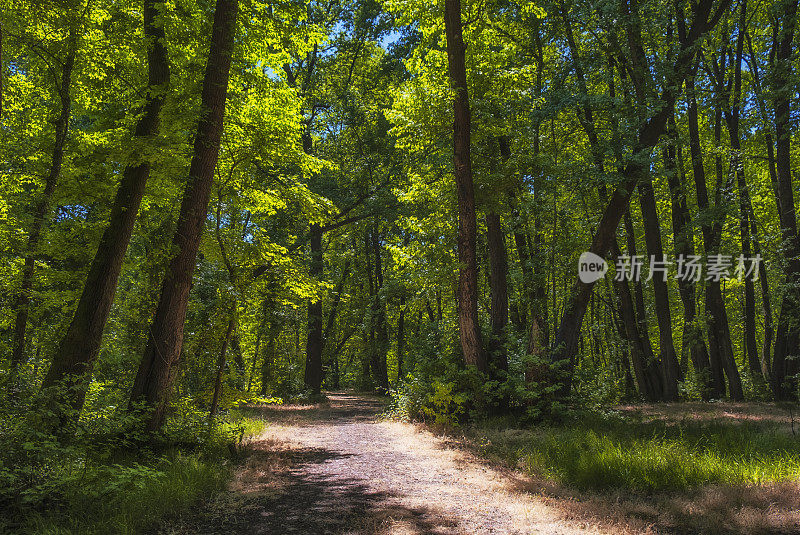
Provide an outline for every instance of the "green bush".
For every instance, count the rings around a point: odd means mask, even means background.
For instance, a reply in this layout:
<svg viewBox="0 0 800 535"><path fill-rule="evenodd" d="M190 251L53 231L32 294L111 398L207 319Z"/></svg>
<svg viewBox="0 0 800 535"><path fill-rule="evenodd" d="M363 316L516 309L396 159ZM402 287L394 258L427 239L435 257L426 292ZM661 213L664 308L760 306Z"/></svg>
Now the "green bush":
<svg viewBox="0 0 800 535"><path fill-rule="evenodd" d="M54 424L71 410L58 402L60 389L34 393L2 405L0 416L0 509L5 512L0 521L0 532L29 533L136 533L153 525L169 512L183 509L219 489L227 479L230 451L246 437L259 434L265 425L263 421L244 417L234 409L211 421L206 411L199 410L194 400L185 397L176 400L162 432L153 436L143 435L142 411L128 411L124 403L109 403L109 392L96 383L89 392L85 409L79 421L68 428ZM97 400L100 406L118 409L95 410Z"/></svg>

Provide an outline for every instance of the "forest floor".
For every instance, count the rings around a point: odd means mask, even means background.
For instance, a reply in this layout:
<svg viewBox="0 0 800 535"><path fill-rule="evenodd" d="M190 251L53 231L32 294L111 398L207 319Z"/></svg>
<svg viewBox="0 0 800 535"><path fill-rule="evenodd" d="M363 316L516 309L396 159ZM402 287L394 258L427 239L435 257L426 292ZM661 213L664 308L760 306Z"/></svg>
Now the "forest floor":
<svg viewBox="0 0 800 535"><path fill-rule="evenodd" d="M384 406L381 398L345 393L330 393L326 404L270 406L256 408L269 423L266 432L248 445L227 492L163 526L159 533L173 535L230 533L267 534L437 534L708 533L800 533L797 505L800 495L797 484L789 484L746 489L715 486L697 491L640 498L623 493L579 492L550 481L532 477L499 461L487 461L481 453L480 434L438 436L421 426L379 419ZM768 418L769 410L722 406L711 409L701 404L688 410L698 418L709 417L708 410L730 412L733 418ZM659 406L619 407L620 411L639 411L648 419L674 419L676 410ZM690 521L681 522L679 510L689 511Z"/></svg>

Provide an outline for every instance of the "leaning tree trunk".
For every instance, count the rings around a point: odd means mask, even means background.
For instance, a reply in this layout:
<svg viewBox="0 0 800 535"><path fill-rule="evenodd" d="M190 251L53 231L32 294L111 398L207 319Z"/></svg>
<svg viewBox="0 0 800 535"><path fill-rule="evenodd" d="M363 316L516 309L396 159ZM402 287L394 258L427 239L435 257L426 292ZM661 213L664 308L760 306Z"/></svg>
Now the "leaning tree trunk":
<svg viewBox="0 0 800 535"><path fill-rule="evenodd" d="M639 128L631 155L624 168L623 179L611 195L594 234L589 251L604 258L612 248L618 225L629 204L634 188L648 174L647 162L651 151L663 132L670 112L678 96L687 73L687 66L694 54L693 49L695 43L716 21L709 19L713 2L709 0L700 3L693 12L696 18L687 34L681 38L681 47L660 99L660 105ZM563 397L570 393L579 344L582 323L595 282L586 283L577 278L565 303L563 317L552 345L551 357L554 367L558 367L556 381L559 385L558 394Z"/></svg>
<svg viewBox="0 0 800 535"><path fill-rule="evenodd" d="M104 328L112 305L119 275L151 168L150 162L145 161L125 167L114 201L108 225L104 232L93 260L72 321L60 342L51 367L44 381L44 386L49 386L68 377L85 377L90 373L99 352ZM148 51L148 90L142 116L137 123L134 134L138 138L152 138L158 132L160 115L170 80L170 73L164 40L165 36L163 26L157 24L159 14L156 0L144 0L144 33L151 45ZM87 384L74 389L70 402L79 412L82 407Z"/></svg>
<svg viewBox="0 0 800 535"><path fill-rule="evenodd" d="M163 422L170 392L178 365L183 339L184 323L191 284L217 162L222 132L238 7L238 0L217 0L212 31L210 50L202 90L202 115L198 126L188 180L173 241L173 249L178 252L171 261L163 282L158 306L148 334L148 339L131 394L131 403L144 402L153 409L146 421L146 430L154 431L160 428Z"/></svg>
<svg viewBox="0 0 800 535"><path fill-rule="evenodd" d="M65 145L69 128L72 102L71 96L72 76L77 46L77 37L72 29L67 42L68 51L62 67L60 80L54 80L59 98L60 110L55 122L55 139L53 147L50 167L45 180L45 185L40 197L33 207L33 221L29 234L22 272L20 288L14 306L16 313L12 345L11 374L15 374L25 357L26 347L26 334L34 277L35 257L47 215L50 209L52 197L61 173Z"/></svg>
<svg viewBox="0 0 800 535"><path fill-rule="evenodd" d="M471 122L465 60L465 47L463 42L460 0L445 0L445 31L447 44L448 68L451 85L455 92L453 106L454 115L453 142L453 161L458 203L458 215L459 225L458 242L459 274L458 297L459 332L463 355L466 365L475 366L479 371L486 371L486 358L482 345L477 306L478 295L476 243L477 229L473 179L470 155L470 126Z"/></svg>

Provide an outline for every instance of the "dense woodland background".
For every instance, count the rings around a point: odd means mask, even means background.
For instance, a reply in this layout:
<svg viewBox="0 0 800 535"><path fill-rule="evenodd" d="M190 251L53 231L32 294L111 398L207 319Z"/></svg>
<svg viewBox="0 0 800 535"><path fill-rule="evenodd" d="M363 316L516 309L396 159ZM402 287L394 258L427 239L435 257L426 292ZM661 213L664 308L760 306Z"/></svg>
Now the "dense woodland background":
<svg viewBox="0 0 800 535"><path fill-rule="evenodd" d="M531 421L558 415L565 407L638 400L796 400L800 328L800 240L796 221L798 93L797 0L658 0L584 1L448 0L212 1L4 0L0 15L0 256L0 363L4 439L34 431L54 437L47 463L73 439L122 432L137 444L190 441L195 429L239 403L287 400L345 387L392 394L399 410L452 422L480 413L511 413ZM590 249L613 263L619 255L732 255L731 279L614 281L613 271L593 286L577 281L577 256ZM0 472L12 490L3 498L17 504L40 472L20 476L8 463ZM738 255L763 257L757 280L733 278ZM35 463L17 447L18 463Z"/></svg>

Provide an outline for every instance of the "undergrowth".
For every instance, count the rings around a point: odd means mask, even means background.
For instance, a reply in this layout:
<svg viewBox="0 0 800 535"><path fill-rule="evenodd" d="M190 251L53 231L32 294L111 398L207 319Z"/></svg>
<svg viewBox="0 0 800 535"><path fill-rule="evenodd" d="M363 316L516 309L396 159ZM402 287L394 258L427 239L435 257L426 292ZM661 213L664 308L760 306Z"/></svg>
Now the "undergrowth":
<svg viewBox="0 0 800 535"><path fill-rule="evenodd" d="M210 420L207 412L193 399L186 397L175 400L162 433L146 436L142 431L141 413L128 411L123 400L107 400L110 391L96 391L101 385L89 393L86 406L77 424L66 434L63 428L45 425L54 413L65 414L65 409L55 406L47 393L34 393L6 399L0 414L0 521L0 533L71 534L134 534L153 529L164 517L184 510L219 491L229 479L233 463L243 443L262 432L266 422L251 414L244 415L236 406L242 401L228 403L217 418ZM280 400L257 398L255 403L274 403Z"/></svg>

